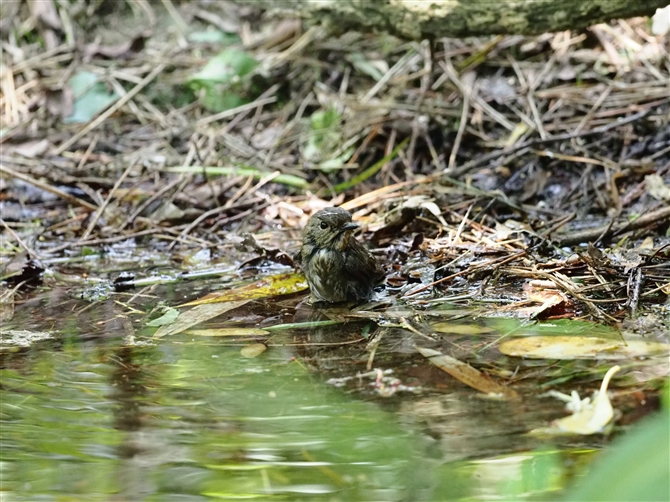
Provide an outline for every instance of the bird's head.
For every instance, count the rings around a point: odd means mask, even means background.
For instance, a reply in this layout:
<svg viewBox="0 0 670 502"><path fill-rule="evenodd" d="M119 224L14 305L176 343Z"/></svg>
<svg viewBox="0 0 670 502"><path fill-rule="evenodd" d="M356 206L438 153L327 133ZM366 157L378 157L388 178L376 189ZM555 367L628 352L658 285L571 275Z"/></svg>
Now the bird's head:
<svg viewBox="0 0 670 502"><path fill-rule="evenodd" d="M352 222L351 214L344 209L335 207L329 207L318 211L310 217L304 231L303 238L303 243L311 245L315 247L343 251L349 244L353 231L357 229L358 225Z"/></svg>

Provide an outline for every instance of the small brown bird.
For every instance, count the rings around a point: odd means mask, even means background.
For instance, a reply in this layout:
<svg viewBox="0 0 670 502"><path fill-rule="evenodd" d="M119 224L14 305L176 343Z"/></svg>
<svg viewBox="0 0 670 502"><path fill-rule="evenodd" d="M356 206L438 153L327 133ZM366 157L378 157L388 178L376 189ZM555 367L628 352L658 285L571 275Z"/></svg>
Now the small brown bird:
<svg viewBox="0 0 670 502"><path fill-rule="evenodd" d="M320 210L311 216L304 230L302 247L297 258L301 264L310 288L312 301L334 303L348 301L368 300L373 289L384 277L384 271L375 259L362 244L357 241L352 234L359 226L352 222L351 214L343 208L330 207Z"/></svg>

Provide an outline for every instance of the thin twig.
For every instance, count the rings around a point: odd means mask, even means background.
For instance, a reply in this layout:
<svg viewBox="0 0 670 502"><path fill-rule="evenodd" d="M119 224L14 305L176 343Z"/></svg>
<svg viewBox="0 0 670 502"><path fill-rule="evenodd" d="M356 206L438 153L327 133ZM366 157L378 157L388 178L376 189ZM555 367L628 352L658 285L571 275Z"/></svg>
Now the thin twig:
<svg viewBox="0 0 670 502"><path fill-rule="evenodd" d="M645 109L641 111L622 119L588 131L573 132L550 137L546 139L535 139L510 147L498 150L482 156L467 163L454 170L453 172L449 171L450 176L459 176L469 171L490 161L528 147L555 142L565 141L576 138L598 135L621 126L634 122L643 118L651 112L651 109Z"/></svg>
<svg viewBox="0 0 670 502"><path fill-rule="evenodd" d="M34 259L39 260L40 258L37 253L33 250L16 234L12 228L7 225L4 219L0 218L0 222L3 226L14 238L23 249Z"/></svg>
<svg viewBox="0 0 670 502"><path fill-rule="evenodd" d="M4 172L13 177L21 180L57 196L74 205L77 205L93 211L98 209L98 207L94 205L51 186L30 176L16 171L0 163L0 172Z"/></svg>
<svg viewBox="0 0 670 502"><path fill-rule="evenodd" d="M103 203L96 212L92 218L86 230L80 239L81 241L86 240L102 215L105 209L114 196L116 191L129 174L131 170L134 166L131 163L126 169L121 176L117 181L109 193L107 197Z"/></svg>

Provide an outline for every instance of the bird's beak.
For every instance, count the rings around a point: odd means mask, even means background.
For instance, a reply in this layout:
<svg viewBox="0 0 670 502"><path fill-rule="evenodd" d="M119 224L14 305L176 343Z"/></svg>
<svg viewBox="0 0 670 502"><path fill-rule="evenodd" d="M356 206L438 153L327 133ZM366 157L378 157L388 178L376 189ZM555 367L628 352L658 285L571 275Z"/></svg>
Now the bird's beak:
<svg viewBox="0 0 670 502"><path fill-rule="evenodd" d="M342 231L351 231L355 230L359 228L359 225L355 223L351 222L350 223L346 223L342 228Z"/></svg>

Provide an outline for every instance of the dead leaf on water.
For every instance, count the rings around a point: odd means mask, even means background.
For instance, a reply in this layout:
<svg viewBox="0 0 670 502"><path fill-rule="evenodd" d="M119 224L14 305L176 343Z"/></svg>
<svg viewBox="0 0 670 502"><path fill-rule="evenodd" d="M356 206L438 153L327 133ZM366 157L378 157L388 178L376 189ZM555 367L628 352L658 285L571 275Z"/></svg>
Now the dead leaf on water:
<svg viewBox="0 0 670 502"><path fill-rule="evenodd" d="M308 285L303 274L293 272L265 277L253 283L237 288L229 290L211 293L199 299L180 305L180 307L193 306L207 304L263 298L290 294L302 291L307 289Z"/></svg>
<svg viewBox="0 0 670 502"><path fill-rule="evenodd" d="M495 328L473 324L459 324L451 322L440 322L431 325L431 328L435 331L441 333L459 335L475 335L493 332Z"/></svg>
<svg viewBox="0 0 670 502"><path fill-rule="evenodd" d="M614 374L620 370L620 366L613 366L606 374L604 378L599 391L594 394L593 400L588 402L582 406L571 415L555 421L554 426L562 431L585 435L592 434L603 431L613 418L614 412L613 408L607 394L607 389L610 380Z"/></svg>
<svg viewBox="0 0 670 502"><path fill-rule="evenodd" d="M519 399L518 394L514 390L501 385L496 382L489 377L478 370L459 360L434 350L415 346L416 349L433 364L465 384L488 395L500 396L514 400Z"/></svg>
<svg viewBox="0 0 670 502"><path fill-rule="evenodd" d="M265 277L253 283L234 289L212 293L202 298L179 306L179 307L194 306L193 309L180 313L175 322L161 326L158 331L154 334L154 338L159 338L163 336L176 334L228 311L241 306L254 299L290 294L305 290L308 286L304 275L295 272Z"/></svg>
<svg viewBox="0 0 670 502"><path fill-rule="evenodd" d="M618 341L595 337L571 336L532 336L528 337L511 339L500 344L499 349L501 353L510 356L531 358L568 360L577 359L601 359L614 360L655 355L668 351L670 347L666 344L636 340L625 343Z"/></svg>
<svg viewBox="0 0 670 502"><path fill-rule="evenodd" d="M532 435L551 434L576 434L587 435L606 432L608 427L614 416L614 410L607 394L607 388L613 375L620 370L620 366L613 366L605 375L599 391L594 392L592 398L580 399L579 395L574 390L571 396L559 393L554 393L555 396L567 402L567 407L573 414L563 418L555 420L550 428L544 428L531 431Z"/></svg>
<svg viewBox="0 0 670 502"><path fill-rule="evenodd" d="M264 344L256 343L258 344L253 344L245 346L241 349L240 354L244 357L251 358L256 357L264 352L268 348Z"/></svg>
<svg viewBox="0 0 670 502"><path fill-rule="evenodd" d="M240 337L263 336L269 335L270 332L262 329L254 328L245 328L240 327L236 328L224 328L202 329L187 330L185 334L194 336L215 337Z"/></svg>
<svg viewBox="0 0 670 502"><path fill-rule="evenodd" d="M250 301L250 299L233 301L227 303L199 305L192 309L181 313L174 323L163 325L157 330L153 337L158 338L168 335L173 335L181 332L191 327L201 323L226 312L242 306Z"/></svg>

